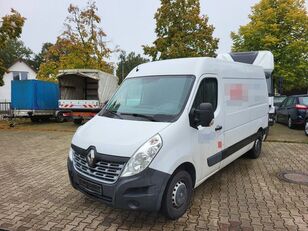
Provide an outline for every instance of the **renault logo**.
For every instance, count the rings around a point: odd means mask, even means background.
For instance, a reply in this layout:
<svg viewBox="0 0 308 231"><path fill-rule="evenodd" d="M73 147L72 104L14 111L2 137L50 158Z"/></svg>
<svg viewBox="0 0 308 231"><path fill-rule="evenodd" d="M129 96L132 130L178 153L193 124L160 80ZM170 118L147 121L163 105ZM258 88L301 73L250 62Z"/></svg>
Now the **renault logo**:
<svg viewBox="0 0 308 231"><path fill-rule="evenodd" d="M92 148L88 153L86 158L87 160L87 164L88 162L89 167L93 167L91 168L95 167L96 162L95 159L95 152Z"/></svg>

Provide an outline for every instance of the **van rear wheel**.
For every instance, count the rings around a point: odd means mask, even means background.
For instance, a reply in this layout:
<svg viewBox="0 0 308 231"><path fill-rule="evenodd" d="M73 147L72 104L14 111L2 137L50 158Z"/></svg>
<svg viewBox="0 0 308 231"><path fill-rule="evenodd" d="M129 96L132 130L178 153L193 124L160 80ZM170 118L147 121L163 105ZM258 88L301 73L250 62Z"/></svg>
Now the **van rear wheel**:
<svg viewBox="0 0 308 231"><path fill-rule="evenodd" d="M256 159L260 156L262 147L263 136L261 132L257 134L257 137L254 143L254 145L252 149L247 153L249 158Z"/></svg>
<svg viewBox="0 0 308 231"><path fill-rule="evenodd" d="M191 201L193 188L192 178L188 172L183 170L180 170L174 174L167 185L162 202L162 211L167 218L172 219L177 219L185 213L189 206Z"/></svg>

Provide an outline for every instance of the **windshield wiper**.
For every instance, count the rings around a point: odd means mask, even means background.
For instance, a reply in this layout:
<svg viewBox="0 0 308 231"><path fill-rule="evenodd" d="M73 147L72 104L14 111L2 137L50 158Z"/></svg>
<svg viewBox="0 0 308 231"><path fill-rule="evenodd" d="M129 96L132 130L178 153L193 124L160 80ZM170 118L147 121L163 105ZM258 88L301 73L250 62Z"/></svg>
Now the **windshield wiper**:
<svg viewBox="0 0 308 231"><path fill-rule="evenodd" d="M128 115L130 116L143 118L147 119L147 120L156 122L159 120L156 120L153 116L140 114L136 113L122 113L122 115Z"/></svg>
<svg viewBox="0 0 308 231"><path fill-rule="evenodd" d="M115 111L110 110L106 109L105 109L107 112L113 115L114 115L120 119L123 119L123 117Z"/></svg>

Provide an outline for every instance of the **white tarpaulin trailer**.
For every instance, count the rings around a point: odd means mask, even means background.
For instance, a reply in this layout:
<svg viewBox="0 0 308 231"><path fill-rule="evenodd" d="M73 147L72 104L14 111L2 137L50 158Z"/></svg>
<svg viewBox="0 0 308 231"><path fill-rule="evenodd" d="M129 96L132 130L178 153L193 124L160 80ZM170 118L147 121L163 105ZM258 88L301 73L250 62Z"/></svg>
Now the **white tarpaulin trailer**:
<svg viewBox="0 0 308 231"><path fill-rule="evenodd" d="M60 70L57 77L59 82L60 93L59 108L63 111L58 111L65 116L73 117L74 122L79 123L86 117L93 117L102 107L104 102L110 98L116 90L118 86L118 78L115 76L98 70L92 69L70 69L66 70Z"/></svg>

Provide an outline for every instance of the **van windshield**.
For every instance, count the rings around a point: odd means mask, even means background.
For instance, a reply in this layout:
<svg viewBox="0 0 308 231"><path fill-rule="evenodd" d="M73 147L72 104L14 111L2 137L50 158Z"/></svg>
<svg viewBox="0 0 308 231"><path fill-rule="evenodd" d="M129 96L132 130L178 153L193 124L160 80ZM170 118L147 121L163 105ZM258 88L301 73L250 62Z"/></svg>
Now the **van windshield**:
<svg viewBox="0 0 308 231"><path fill-rule="evenodd" d="M129 78L124 81L118 90L99 115L120 119L139 120L161 122L171 122L177 119L183 110L189 96L194 80L194 76L150 76L146 77L141 77Z"/></svg>

